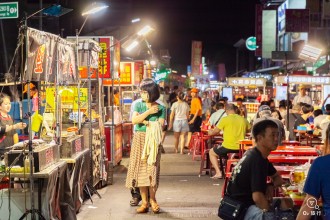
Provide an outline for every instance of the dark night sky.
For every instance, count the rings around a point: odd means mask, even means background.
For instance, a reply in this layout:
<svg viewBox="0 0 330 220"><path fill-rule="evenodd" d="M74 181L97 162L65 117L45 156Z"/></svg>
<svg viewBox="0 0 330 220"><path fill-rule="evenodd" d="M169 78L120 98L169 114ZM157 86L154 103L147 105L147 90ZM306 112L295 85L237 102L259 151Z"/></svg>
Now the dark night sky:
<svg viewBox="0 0 330 220"><path fill-rule="evenodd" d="M143 15L149 16L158 24L156 36L153 40L153 44L155 48L168 48L170 52L172 64L181 64L190 65L191 40L199 40L203 42L203 55L212 62L222 62L226 63L227 71L231 72L235 71L235 49L233 46L239 39L248 37L254 35L255 4L261 2L257 0L207 0L203 1L189 0L156 0L152 1L144 0L133 1L137 11L141 11Z"/></svg>
<svg viewBox="0 0 330 220"><path fill-rule="evenodd" d="M162 49L168 49L171 57L171 63L174 68L179 65L185 69L187 65L190 65L191 51L191 40L198 40L203 42L203 56L212 63L226 63L227 73L233 73L235 70L235 48L232 46L241 38L245 39L250 36L254 35L255 4L260 2L260 0L205 0L203 1L190 0L106 0L110 6L104 14L89 20L81 34L87 33L106 26L116 26L127 24L130 19L136 17L140 17L144 21L148 20L152 22L157 30L148 39L151 44L153 49L157 50ZM74 30L82 25L83 19L80 14L84 5L93 2L88 0L43 0L45 4L50 3L58 3L65 7L74 9L72 12L59 18L60 27L65 27L64 36L69 35L74 35ZM16 20L2 20L5 28L8 53L11 57L16 44L18 19ZM30 14L38 9L38 3L32 4L30 2L38 2L38 0L20 0L21 16L25 10ZM44 23L45 28L52 26L45 18ZM0 49L2 52L2 41ZM39 21L35 18L35 22Z"/></svg>

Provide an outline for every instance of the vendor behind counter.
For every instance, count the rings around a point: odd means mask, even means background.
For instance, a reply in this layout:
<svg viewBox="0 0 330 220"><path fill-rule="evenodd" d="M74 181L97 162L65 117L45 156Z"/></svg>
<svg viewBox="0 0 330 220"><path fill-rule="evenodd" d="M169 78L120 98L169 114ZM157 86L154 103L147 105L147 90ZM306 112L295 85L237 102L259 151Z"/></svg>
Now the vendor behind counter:
<svg viewBox="0 0 330 220"><path fill-rule="evenodd" d="M2 93L0 93L0 129L1 127L0 136L0 153L1 157L5 152L9 151L6 148L11 146L18 142L18 135L16 131L16 129L24 129L26 126L26 124L22 122L17 122L19 123L14 124L12 119L10 115L9 114L11 107L10 97L6 94Z"/></svg>

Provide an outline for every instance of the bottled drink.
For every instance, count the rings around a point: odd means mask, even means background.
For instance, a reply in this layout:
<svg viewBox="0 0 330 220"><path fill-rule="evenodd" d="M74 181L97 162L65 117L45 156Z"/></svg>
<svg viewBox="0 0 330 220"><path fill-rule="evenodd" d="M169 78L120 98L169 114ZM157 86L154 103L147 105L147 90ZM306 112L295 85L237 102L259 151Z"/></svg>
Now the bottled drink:
<svg viewBox="0 0 330 220"><path fill-rule="evenodd" d="M29 173L30 171L30 161L28 156L26 156L24 160L24 169L25 173Z"/></svg>

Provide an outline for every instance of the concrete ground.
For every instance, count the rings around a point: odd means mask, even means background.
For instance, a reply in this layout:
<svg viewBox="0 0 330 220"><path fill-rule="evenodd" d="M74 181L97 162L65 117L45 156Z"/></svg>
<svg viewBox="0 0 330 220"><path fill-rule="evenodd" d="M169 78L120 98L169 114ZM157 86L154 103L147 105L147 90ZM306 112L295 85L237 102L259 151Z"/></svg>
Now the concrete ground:
<svg viewBox="0 0 330 220"><path fill-rule="evenodd" d="M183 155L174 153L174 137L172 132L168 132L165 141L164 146L166 153L162 154L161 163L160 182L156 197L161 208L160 214L154 214L151 210L145 214L136 214L135 207L131 207L129 203L131 196L129 189L125 188L125 180L129 158L123 158L120 164L115 167L114 179L113 184L97 190L102 197L100 200L96 195L93 195L93 205L90 200L86 200L77 216L77 220L129 220L133 219L150 220L155 219L159 220L166 219L180 219L189 220L205 219L212 220L219 219L217 215L217 211L219 204L221 191L224 180L214 180L204 173L201 177L198 177L200 164L200 159L193 161L191 155L185 154Z"/></svg>

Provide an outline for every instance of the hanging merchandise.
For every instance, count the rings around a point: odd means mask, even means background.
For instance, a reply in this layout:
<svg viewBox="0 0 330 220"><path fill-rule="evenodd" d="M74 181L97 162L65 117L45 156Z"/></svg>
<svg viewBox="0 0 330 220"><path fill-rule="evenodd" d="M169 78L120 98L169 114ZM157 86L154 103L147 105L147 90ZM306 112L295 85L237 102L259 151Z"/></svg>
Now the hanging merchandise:
<svg viewBox="0 0 330 220"><path fill-rule="evenodd" d="M28 28L27 31L28 39L29 43L28 54L26 61L26 70L23 76L23 81L40 81L55 82L56 78L56 67L58 67L61 74L57 77L57 83L76 83L78 79L77 77L74 43L69 42L63 39L56 35L31 28ZM61 62L56 62L57 59Z"/></svg>

